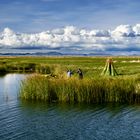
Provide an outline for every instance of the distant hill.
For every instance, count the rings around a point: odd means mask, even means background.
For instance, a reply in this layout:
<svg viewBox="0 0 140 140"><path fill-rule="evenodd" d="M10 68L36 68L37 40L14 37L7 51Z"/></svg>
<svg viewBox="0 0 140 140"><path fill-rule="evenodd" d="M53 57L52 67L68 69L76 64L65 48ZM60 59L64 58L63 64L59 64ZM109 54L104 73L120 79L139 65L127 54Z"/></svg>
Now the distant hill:
<svg viewBox="0 0 140 140"><path fill-rule="evenodd" d="M32 52L28 51L30 52L0 52L0 56L113 56L113 54L109 53L100 52L88 53L83 53L85 54L79 53L63 53L55 51L45 52ZM131 56L137 56L137 54L133 53L135 54L128 55Z"/></svg>
<svg viewBox="0 0 140 140"><path fill-rule="evenodd" d="M7 53L0 53L1 56L60 56L64 54L57 52L27 52L29 53L25 52L19 52L21 53L17 52L11 53L9 52L5 52Z"/></svg>

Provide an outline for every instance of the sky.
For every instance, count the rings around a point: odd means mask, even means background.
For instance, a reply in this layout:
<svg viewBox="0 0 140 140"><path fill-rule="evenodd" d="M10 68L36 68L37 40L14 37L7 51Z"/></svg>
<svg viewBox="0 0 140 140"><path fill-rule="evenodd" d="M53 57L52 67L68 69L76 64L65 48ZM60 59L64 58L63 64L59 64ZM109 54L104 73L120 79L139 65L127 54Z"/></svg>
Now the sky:
<svg viewBox="0 0 140 140"><path fill-rule="evenodd" d="M110 52L126 54L133 53L133 52L139 54L140 46L140 15L139 17L140 9L140 0L0 0L0 51L7 50L15 48L20 49L29 48L31 52L35 50L35 49L48 51L53 50L61 52L65 52L88 53L103 52L107 53Z"/></svg>

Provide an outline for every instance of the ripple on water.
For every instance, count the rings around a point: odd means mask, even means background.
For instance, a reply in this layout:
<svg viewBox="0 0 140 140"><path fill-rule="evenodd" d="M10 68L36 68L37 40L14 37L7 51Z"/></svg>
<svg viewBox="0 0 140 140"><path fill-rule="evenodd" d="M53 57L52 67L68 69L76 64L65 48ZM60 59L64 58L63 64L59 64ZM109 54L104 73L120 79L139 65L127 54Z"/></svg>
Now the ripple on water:
<svg viewBox="0 0 140 140"><path fill-rule="evenodd" d="M56 104L50 105L44 103L38 104L34 104L30 103L26 105L15 103L11 103L11 106L5 107L5 109L0 109L2 110L0 118L0 138L5 139L49 139L106 139L121 139L119 138L126 139L131 138L135 139L139 138L140 134L139 130L140 126L140 119L139 120L140 114L140 109L134 106L130 107L124 106L125 107L120 106L120 111L115 111L115 107L112 111L105 106L100 106L98 105L93 107L85 105L85 108L81 108L80 106L74 105L76 106L64 105L64 106ZM115 116L114 111L116 114Z"/></svg>

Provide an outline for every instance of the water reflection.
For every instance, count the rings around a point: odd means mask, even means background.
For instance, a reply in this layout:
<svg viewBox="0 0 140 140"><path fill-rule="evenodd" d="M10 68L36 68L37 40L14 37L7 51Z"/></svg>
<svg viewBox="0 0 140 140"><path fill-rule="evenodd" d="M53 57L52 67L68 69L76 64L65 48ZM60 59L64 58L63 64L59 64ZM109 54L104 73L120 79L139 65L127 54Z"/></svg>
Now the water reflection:
<svg viewBox="0 0 140 140"><path fill-rule="evenodd" d="M18 97L17 96L19 89L21 80L24 79L25 75L23 74L8 74L3 77L0 77L0 102L3 103L1 102L6 102L14 100Z"/></svg>

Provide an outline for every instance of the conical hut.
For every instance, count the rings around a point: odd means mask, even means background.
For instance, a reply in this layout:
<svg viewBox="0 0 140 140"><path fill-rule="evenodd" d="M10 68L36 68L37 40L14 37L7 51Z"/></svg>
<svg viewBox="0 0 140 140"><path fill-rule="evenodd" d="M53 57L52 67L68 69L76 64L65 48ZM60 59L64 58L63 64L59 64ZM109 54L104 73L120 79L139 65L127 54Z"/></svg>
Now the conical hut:
<svg viewBox="0 0 140 140"><path fill-rule="evenodd" d="M101 75L110 76L114 76L118 75L116 70L114 66L112 58L108 58L106 61L106 63L104 69L101 74Z"/></svg>

